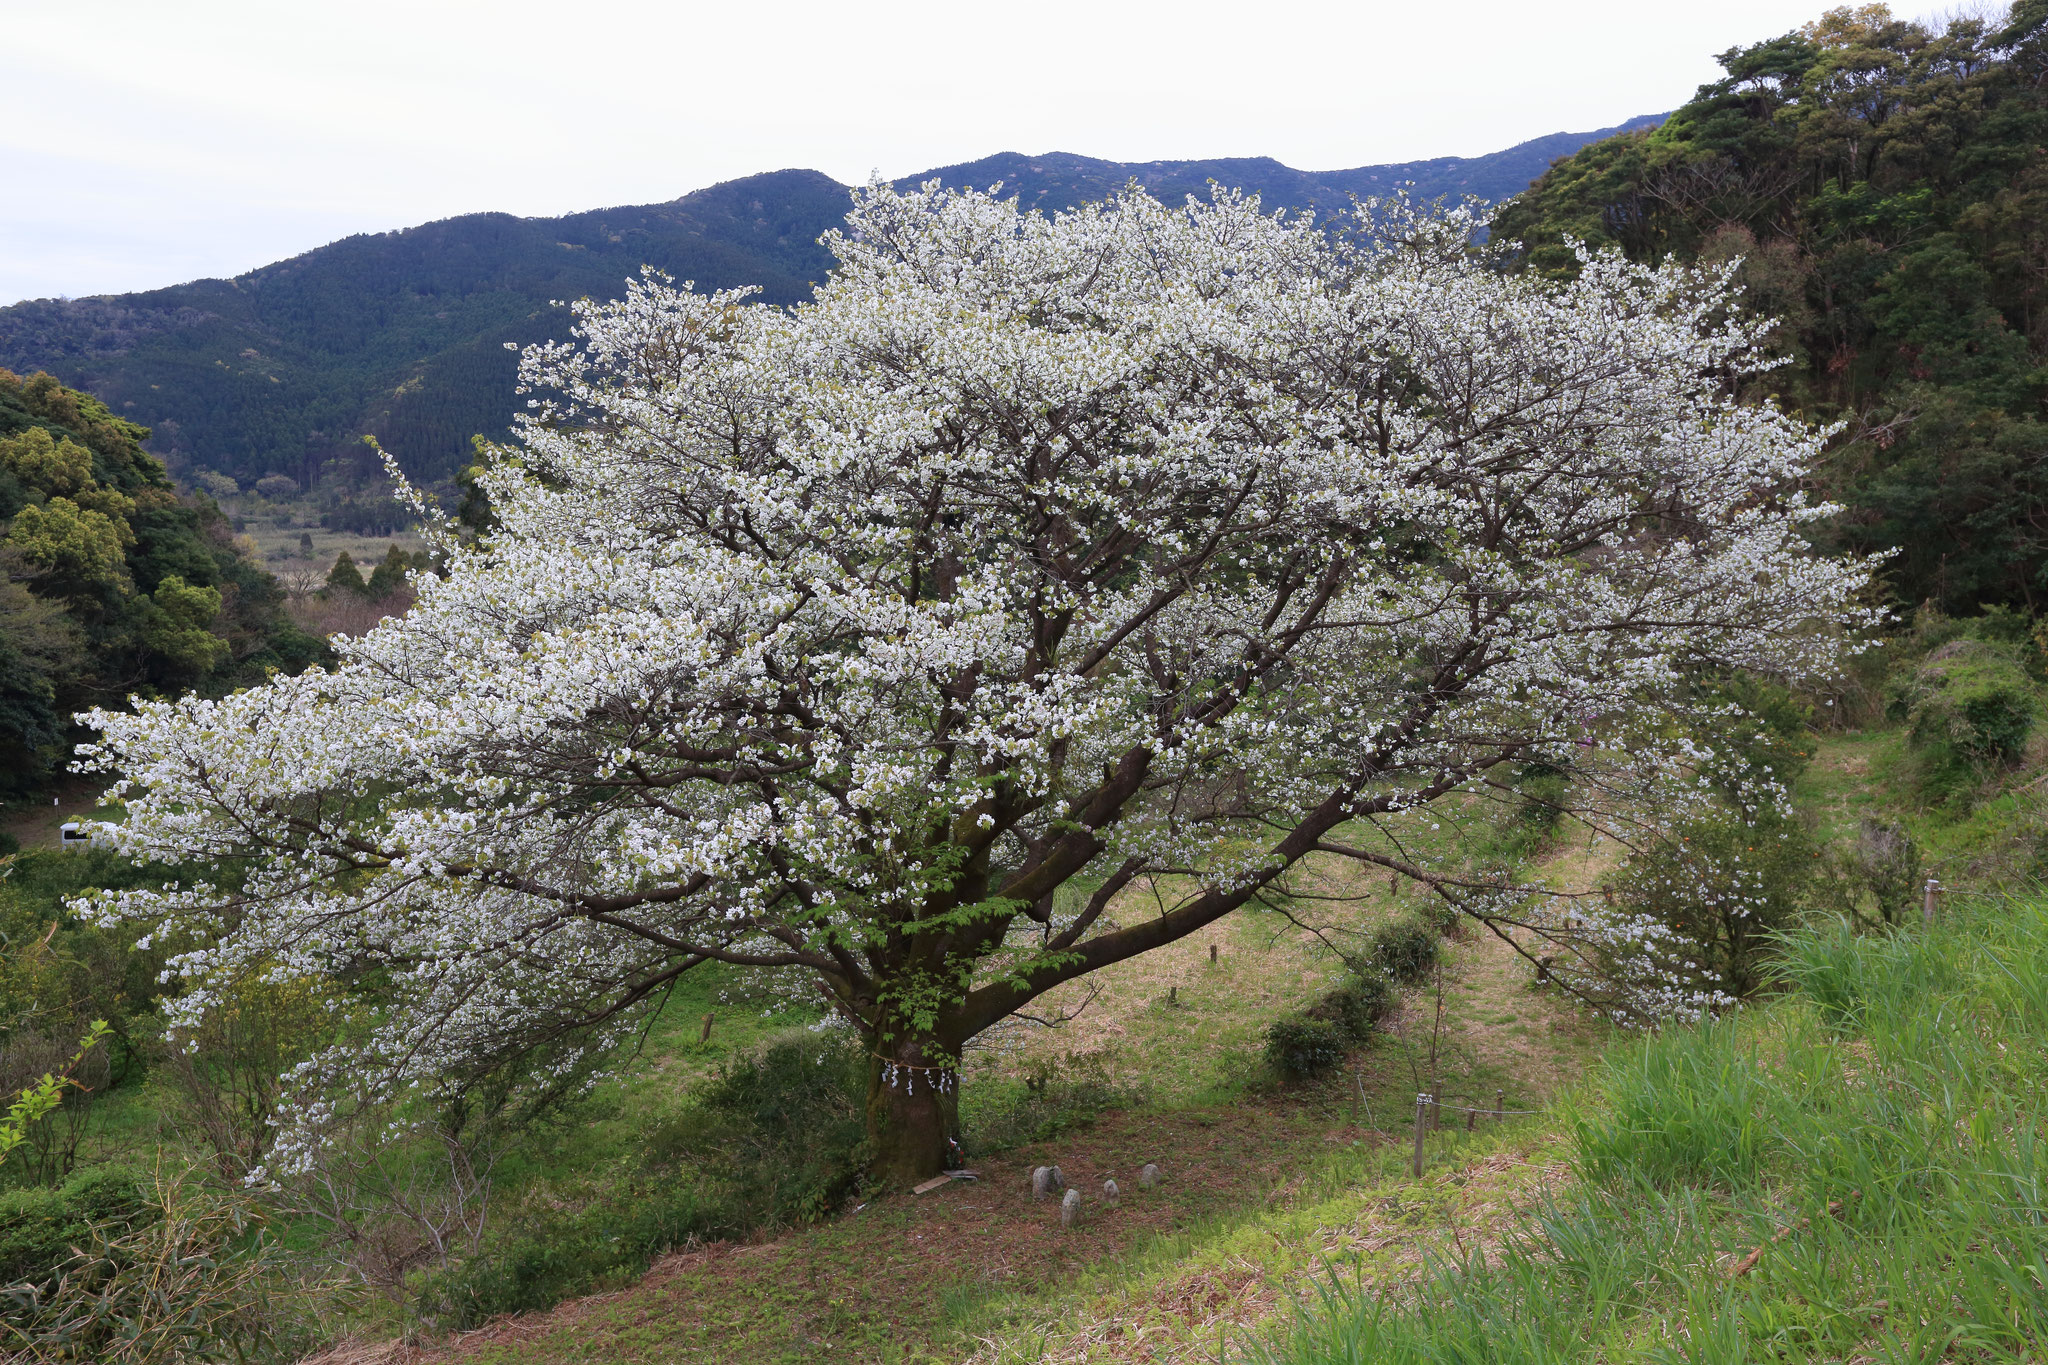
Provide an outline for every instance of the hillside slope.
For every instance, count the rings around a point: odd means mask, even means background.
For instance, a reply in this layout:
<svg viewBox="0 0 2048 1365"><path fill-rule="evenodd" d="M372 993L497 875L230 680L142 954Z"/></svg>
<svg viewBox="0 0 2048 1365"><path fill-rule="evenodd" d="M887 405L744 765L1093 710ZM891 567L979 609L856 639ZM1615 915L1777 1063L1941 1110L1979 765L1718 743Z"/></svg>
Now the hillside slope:
<svg viewBox="0 0 2048 1365"><path fill-rule="evenodd" d="M1849 507L1826 534L1847 549L1898 552L1884 568L1894 602L1905 608L1928 600L1957 615L1998 603L2038 613L2048 606L2048 0L2019 0L2002 19L1992 9L1939 21L1895 18L1881 6L1837 9L1796 31L1720 55L1725 72L1654 131L1593 143L1557 164L1498 221L1500 233L1528 243L1531 268L1566 276L1577 268L1568 238L1617 247L1640 261L1741 262L1737 279L1758 309L1781 320L1772 342L1788 364L1752 379L1749 389L1815 421L1844 423L1818 479L1821 491Z"/></svg>
<svg viewBox="0 0 2048 1365"><path fill-rule="evenodd" d="M805 296L831 263L816 239L846 212L848 188L815 171L783 170L720 184L663 204L608 208L552 219L478 213L384 234L354 236L229 280L204 280L139 294L25 302L0 310L0 365L25 374L42 369L101 398L116 414L154 429L152 449L179 470L216 469L243 481L283 472L310 486L326 463L356 450L362 434L375 433L419 478L441 481L467 459L472 433L503 431L512 409L513 358L504 343L543 340L567 326L554 300L614 295L646 263L707 288L758 285L766 302L783 304ZM1422 195L1469 193L1492 199L1519 192L1555 159L1619 130L1552 134L1494 154L1317 173L1295 171L1267 158L1125 164L1057 153L1039 158L1004 154L907 178L985 187L999 180L1048 211L1104 197L1134 178L1165 198L1205 192L1210 179L1261 193L1273 207L1332 209L1411 180ZM1621 129L1655 124L1641 117Z"/></svg>

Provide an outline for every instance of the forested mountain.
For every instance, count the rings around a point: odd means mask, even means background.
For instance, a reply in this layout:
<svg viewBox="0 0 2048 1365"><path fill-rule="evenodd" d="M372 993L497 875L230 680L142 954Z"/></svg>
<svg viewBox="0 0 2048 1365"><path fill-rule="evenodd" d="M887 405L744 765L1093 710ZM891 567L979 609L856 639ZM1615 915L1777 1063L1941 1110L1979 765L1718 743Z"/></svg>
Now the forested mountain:
<svg viewBox="0 0 2048 1365"><path fill-rule="evenodd" d="M1483 157L1435 159L1324 172L1300 172L1269 158L1233 158L1195 161L1113 162L1061 153L1035 157L1006 153L934 170L898 183L907 186L932 178L954 186L986 187L999 181L1027 206L1051 211L1110 196L1134 178L1162 201L1173 202L1190 193L1206 198L1210 182L1259 194L1267 204L1328 213L1348 208L1350 197L1383 194L1406 184L1421 198L1471 195L1494 202L1522 192L1556 160L1595 140L1655 127L1662 116L1651 115L1590 134L1551 134Z"/></svg>
<svg viewBox="0 0 2048 1365"><path fill-rule="evenodd" d="M149 431L116 417L95 399L39 374L25 380L0 369L0 799L30 789L60 765L75 736L70 714L92 705L118 705L126 696L217 690L260 680L268 667L296 671L326 655L326 645L293 628L282 612L282 592L273 577L241 555L216 508L179 497L158 460L140 448Z"/></svg>
<svg viewBox="0 0 2048 1365"><path fill-rule="evenodd" d="M1592 143L1547 173L1495 228L1528 243L1530 267L1563 275L1577 268L1565 236L1618 246L1637 259L1743 260L1739 276L1758 306L1784 319L1774 340L1790 364L1760 379L1758 388L1817 420L1846 423L1822 480L1851 510L1832 533L1861 548L1902 547L1889 570L1895 599L1908 606L1931 598L1953 613L2002 602L2040 612L2048 599L2048 0L2021 0L2004 19L1959 18L1940 28L1894 18L1881 6L1836 10L1806 28L1720 57L1727 73L1657 128Z"/></svg>
<svg viewBox="0 0 2048 1365"><path fill-rule="evenodd" d="M471 434L502 432L512 409L513 358L503 343L543 340L567 326L550 301L614 293L646 263L706 288L758 285L766 302L787 304L804 296L830 265L816 239L846 213L848 188L814 171L784 170L721 184L665 204L607 209L546 220L478 213L392 233L356 236L229 280L206 280L145 293L23 303L0 310L0 363L24 373L42 369L103 399L118 415L154 429L153 449L180 465L217 470L243 481L282 472L309 486L329 461L357 458L362 434L375 433L419 478L442 481L469 458ZM1470 193L1494 200L1520 191L1554 159L1616 129L1549 135L1491 155L1307 174L1266 158L1126 164L1068 155L999 156L906 178L984 187L1000 179L1031 206L1054 209L1105 197L1135 178L1163 197L1206 192L1209 179L1260 192L1273 207L1340 208L1350 193L1371 194L1411 180L1422 195Z"/></svg>

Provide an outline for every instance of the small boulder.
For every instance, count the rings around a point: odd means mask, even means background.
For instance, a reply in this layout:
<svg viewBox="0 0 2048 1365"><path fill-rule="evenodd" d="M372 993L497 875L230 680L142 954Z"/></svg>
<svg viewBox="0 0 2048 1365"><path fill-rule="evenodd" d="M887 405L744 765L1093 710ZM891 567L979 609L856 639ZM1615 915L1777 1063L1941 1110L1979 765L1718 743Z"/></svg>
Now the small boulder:
<svg viewBox="0 0 2048 1365"><path fill-rule="evenodd" d="M1062 1200L1060 1213L1062 1226L1072 1226L1080 1216L1082 1201L1078 1190L1068 1189Z"/></svg>
<svg viewBox="0 0 2048 1365"><path fill-rule="evenodd" d="M1043 1200L1053 1191L1056 1177L1053 1167L1041 1166L1033 1171L1031 1177L1031 1190L1034 1200Z"/></svg>
<svg viewBox="0 0 2048 1365"><path fill-rule="evenodd" d="M1062 1190L1066 1188L1066 1183L1059 1167L1055 1165L1049 1168L1052 1190Z"/></svg>
<svg viewBox="0 0 2048 1365"><path fill-rule="evenodd" d="M1103 1191L1104 1202L1112 1207L1118 1203L1120 1196L1120 1190L1116 1181L1112 1178L1104 1180Z"/></svg>
<svg viewBox="0 0 2048 1365"><path fill-rule="evenodd" d="M1144 1188L1150 1188L1158 1184L1161 1178L1160 1168L1155 1163L1147 1163L1142 1169L1139 1175L1139 1185Z"/></svg>

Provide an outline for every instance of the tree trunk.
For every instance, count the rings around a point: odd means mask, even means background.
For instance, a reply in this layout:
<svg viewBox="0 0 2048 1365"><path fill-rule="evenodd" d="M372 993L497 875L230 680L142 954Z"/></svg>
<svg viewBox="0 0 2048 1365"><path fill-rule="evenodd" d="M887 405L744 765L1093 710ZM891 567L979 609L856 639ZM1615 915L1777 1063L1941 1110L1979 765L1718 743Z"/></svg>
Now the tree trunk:
<svg viewBox="0 0 2048 1365"><path fill-rule="evenodd" d="M870 1174L883 1188L898 1188L916 1183L937 1174L945 1164L945 1144L958 1103L953 1070L933 1062L946 1056L930 1037L900 1036L871 1050L883 1055L871 1057L866 1115L867 1132L873 1154Z"/></svg>

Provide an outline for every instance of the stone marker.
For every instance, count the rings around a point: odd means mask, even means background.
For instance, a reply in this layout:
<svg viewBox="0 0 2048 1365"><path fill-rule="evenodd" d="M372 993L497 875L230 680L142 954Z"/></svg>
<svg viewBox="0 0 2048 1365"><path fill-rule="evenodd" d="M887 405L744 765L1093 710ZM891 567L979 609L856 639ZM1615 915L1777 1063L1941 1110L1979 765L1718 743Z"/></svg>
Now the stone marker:
<svg viewBox="0 0 2048 1365"><path fill-rule="evenodd" d="M1118 1202L1120 1197L1119 1187L1114 1178L1104 1180L1103 1191L1104 1202L1114 1207Z"/></svg>
<svg viewBox="0 0 2048 1365"><path fill-rule="evenodd" d="M952 1177L943 1174L915 1186L913 1192L918 1195L924 1195L952 1183Z"/></svg>
<svg viewBox="0 0 2048 1365"><path fill-rule="evenodd" d="M1053 1191L1053 1167L1041 1166L1032 1171L1031 1182L1031 1190L1034 1200L1043 1200Z"/></svg>
<svg viewBox="0 0 2048 1365"><path fill-rule="evenodd" d="M1156 1185L1161 1179L1160 1169L1156 1164L1148 1163L1142 1169L1139 1176L1139 1185L1144 1188L1150 1188Z"/></svg>
<svg viewBox="0 0 2048 1365"><path fill-rule="evenodd" d="M1061 1205L1061 1221L1063 1226L1070 1226L1079 1219L1082 1202L1078 1190L1070 1189L1065 1192Z"/></svg>
<svg viewBox="0 0 2048 1365"><path fill-rule="evenodd" d="M1064 1190L1066 1186L1062 1171L1056 1164L1049 1168L1051 1188L1055 1190Z"/></svg>

